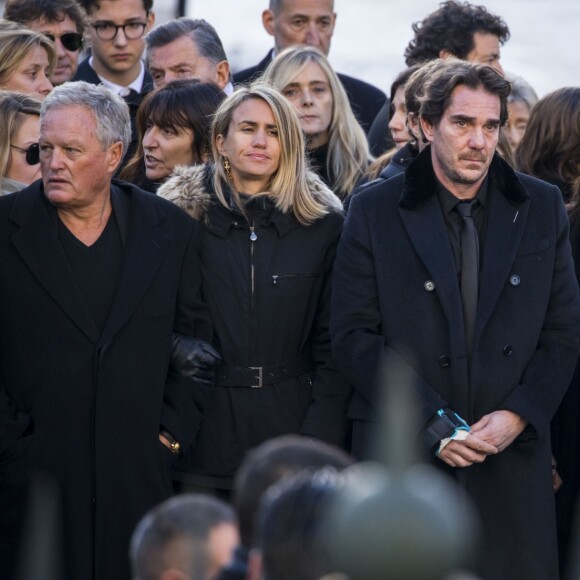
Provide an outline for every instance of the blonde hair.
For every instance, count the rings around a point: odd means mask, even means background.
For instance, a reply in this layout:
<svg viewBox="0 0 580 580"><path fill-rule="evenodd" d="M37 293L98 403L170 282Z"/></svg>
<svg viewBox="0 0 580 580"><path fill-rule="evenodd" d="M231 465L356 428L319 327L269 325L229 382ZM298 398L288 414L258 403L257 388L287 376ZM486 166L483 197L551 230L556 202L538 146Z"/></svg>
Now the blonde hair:
<svg viewBox="0 0 580 580"><path fill-rule="evenodd" d="M47 52L49 63L49 70L52 71L56 64L57 60L56 52L52 43L47 37L40 33L28 29L18 24L9 22L5 20L0 20L0 87L4 86L13 75L20 64L28 54L31 49L36 48L44 48Z"/></svg>
<svg viewBox="0 0 580 580"><path fill-rule="evenodd" d="M40 101L20 93L11 91L0 91L0 118L2 125L2 131L0 134L0 179L4 179L9 170L11 162L11 153L10 146L13 139L17 135L25 120L27 115L34 115L39 116L41 105Z"/></svg>
<svg viewBox="0 0 580 580"><path fill-rule="evenodd" d="M225 157L217 150L217 138L220 134L226 139L234 112L243 103L252 99L262 100L270 107L277 127L280 146L280 156L279 167L273 175L266 189L260 195L269 195L274 199L276 207L283 213L292 213L301 224L308 225L332 211L341 211L340 201L331 195L324 199L315 195L312 189L313 177L307 168L304 139L300 123L294 108L288 100L275 89L267 84L259 81L249 86L243 86L237 89L223 101L214 116L211 135L213 155L215 161L214 182L214 189L219 200L227 209L229 206L223 184L228 184L235 204L243 211L239 195L224 168Z"/></svg>
<svg viewBox="0 0 580 580"><path fill-rule="evenodd" d="M328 153L326 163L329 174L332 180L331 187L336 194L342 198L349 194L366 171L371 158L365 133L356 119L344 88L324 54L314 47L306 46L294 46L284 50L272 61L263 75L263 79L282 91L312 62L318 64L327 78L333 99L333 107L329 132Z"/></svg>

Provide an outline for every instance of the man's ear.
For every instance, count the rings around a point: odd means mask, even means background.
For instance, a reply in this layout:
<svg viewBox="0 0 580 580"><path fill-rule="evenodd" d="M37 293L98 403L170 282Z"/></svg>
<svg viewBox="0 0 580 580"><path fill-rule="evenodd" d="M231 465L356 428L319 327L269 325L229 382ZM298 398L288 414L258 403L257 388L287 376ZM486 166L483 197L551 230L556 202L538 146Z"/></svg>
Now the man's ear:
<svg viewBox="0 0 580 580"><path fill-rule="evenodd" d="M265 9L262 14L262 19L263 25L265 29L269 35L274 36L274 25L275 15L273 11L269 9Z"/></svg>
<svg viewBox="0 0 580 580"><path fill-rule="evenodd" d="M147 26L145 32L145 34L149 32L153 27L155 22L155 14L152 10L148 13L147 20Z"/></svg>
<svg viewBox="0 0 580 580"><path fill-rule="evenodd" d="M408 130L417 141L421 139L421 134L419 118L416 113L408 113L406 121L407 127Z"/></svg>
<svg viewBox="0 0 580 580"><path fill-rule="evenodd" d="M441 59L445 59L453 57L456 57L456 55L452 52L446 49L443 49L439 51L438 56Z"/></svg>
<svg viewBox="0 0 580 580"><path fill-rule="evenodd" d="M216 69L216 83L223 91L230 80L230 68L228 60L222 60L217 64Z"/></svg>
<svg viewBox="0 0 580 580"><path fill-rule="evenodd" d="M420 117L419 120L422 131L424 135L428 142L432 142L434 138L435 127L422 117Z"/></svg>
<svg viewBox="0 0 580 580"><path fill-rule="evenodd" d="M123 158L123 146L122 142L118 141L109 147L108 152L108 169L111 175L115 173Z"/></svg>

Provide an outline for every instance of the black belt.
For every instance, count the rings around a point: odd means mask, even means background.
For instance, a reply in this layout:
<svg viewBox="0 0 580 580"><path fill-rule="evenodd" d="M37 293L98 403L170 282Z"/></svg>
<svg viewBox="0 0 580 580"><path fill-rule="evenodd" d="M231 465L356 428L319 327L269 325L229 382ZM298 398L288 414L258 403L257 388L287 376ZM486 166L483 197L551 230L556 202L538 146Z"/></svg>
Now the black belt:
<svg viewBox="0 0 580 580"><path fill-rule="evenodd" d="M223 365L217 368L216 373L216 385L232 387L244 387L261 388L265 385L284 381L309 372L312 370L313 364L311 357L307 356L298 356L279 365L263 367L242 367Z"/></svg>

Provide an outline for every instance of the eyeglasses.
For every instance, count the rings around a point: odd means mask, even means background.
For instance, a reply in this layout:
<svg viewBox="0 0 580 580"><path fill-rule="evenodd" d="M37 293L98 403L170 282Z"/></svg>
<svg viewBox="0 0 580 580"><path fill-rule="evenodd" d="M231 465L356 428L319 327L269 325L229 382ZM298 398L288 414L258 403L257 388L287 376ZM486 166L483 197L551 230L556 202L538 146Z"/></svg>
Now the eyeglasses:
<svg viewBox="0 0 580 580"><path fill-rule="evenodd" d="M147 23L139 22L130 22L123 25L116 25L110 22L105 22L101 23L91 24L100 40L112 40L117 36L119 29L122 29L127 39L134 40L141 38L143 35L147 26Z"/></svg>
<svg viewBox="0 0 580 580"><path fill-rule="evenodd" d="M42 33L54 43L57 37L59 38L64 48L69 51L77 51L81 49L83 44L83 38L81 34L74 32L66 32L59 36L51 33Z"/></svg>
<svg viewBox="0 0 580 580"><path fill-rule="evenodd" d="M26 154L25 158L28 165L37 165L40 161L40 151L38 143L32 143L29 147L25 149L12 144L10 144L10 147L14 148Z"/></svg>

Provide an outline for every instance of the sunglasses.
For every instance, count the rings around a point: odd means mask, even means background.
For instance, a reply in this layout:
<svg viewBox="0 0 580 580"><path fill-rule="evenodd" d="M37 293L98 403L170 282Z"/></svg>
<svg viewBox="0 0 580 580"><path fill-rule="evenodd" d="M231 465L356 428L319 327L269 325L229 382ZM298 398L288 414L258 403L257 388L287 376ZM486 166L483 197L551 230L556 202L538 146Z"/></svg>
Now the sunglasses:
<svg viewBox="0 0 580 580"><path fill-rule="evenodd" d="M27 164L32 166L37 165L40 161L40 151L38 143L33 143L26 149L11 144L10 147L14 148L26 154L25 161L26 159Z"/></svg>
<svg viewBox="0 0 580 580"><path fill-rule="evenodd" d="M58 36L51 33L42 33L54 43L56 38L60 38L60 40L64 48L69 51L77 51L81 49L83 44L83 38L81 34L74 32L68 32Z"/></svg>

